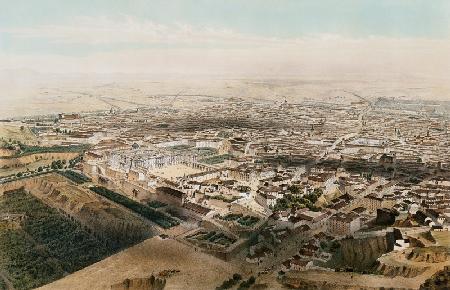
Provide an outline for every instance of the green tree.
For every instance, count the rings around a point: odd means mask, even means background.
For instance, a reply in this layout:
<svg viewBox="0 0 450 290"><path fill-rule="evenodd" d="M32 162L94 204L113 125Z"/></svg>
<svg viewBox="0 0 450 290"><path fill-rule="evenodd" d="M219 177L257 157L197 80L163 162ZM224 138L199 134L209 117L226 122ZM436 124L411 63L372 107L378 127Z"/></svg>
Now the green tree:
<svg viewBox="0 0 450 290"><path fill-rule="evenodd" d="M297 185L293 185L289 187L290 192L295 195L299 194L300 193L300 189Z"/></svg>
<svg viewBox="0 0 450 290"><path fill-rule="evenodd" d="M242 276L240 274L236 273L234 274L233 275L233 280L238 281L242 279Z"/></svg>

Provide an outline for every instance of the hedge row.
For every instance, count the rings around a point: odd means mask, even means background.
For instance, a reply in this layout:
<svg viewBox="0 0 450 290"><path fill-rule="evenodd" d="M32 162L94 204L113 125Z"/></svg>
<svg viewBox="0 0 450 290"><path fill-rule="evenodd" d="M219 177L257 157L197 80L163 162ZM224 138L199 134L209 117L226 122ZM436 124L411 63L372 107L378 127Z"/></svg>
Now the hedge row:
<svg viewBox="0 0 450 290"><path fill-rule="evenodd" d="M104 187L99 186L95 186L90 188L94 192L103 196L117 203L122 205L146 218L162 227L166 229L174 226L179 225L179 222L172 217L168 215L158 211L146 205L137 202L123 195L110 190Z"/></svg>

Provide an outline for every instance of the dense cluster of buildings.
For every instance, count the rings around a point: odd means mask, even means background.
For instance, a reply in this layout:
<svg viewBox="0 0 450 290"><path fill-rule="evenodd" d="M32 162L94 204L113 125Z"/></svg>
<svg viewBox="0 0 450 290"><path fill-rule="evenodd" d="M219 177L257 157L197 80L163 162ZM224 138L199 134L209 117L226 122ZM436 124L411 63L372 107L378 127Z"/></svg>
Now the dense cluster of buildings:
<svg viewBox="0 0 450 290"><path fill-rule="evenodd" d="M247 237L249 231L260 231L260 240L251 248L245 259L250 263L263 263L266 258L275 256L279 243L289 237L280 235L281 230L301 234L305 239L300 251L280 262L285 271L311 268L313 259L326 260L331 257L323 245L371 228L382 208L397 211L396 220L415 218L420 225L438 230L447 230L450 224L450 159L448 125L443 116L433 112L421 112L396 109L384 102L358 102L346 104L309 103L276 105L266 102L248 102L229 99L220 101L201 108L182 111L146 108L134 110L79 114L60 114L56 120L41 121L35 126L42 143L65 145L82 143L91 145L85 155L83 171L97 182L112 185L133 199L144 202L155 199L182 209L185 213L201 222L202 227L222 232L234 242ZM201 235L215 237L206 230L202 230ZM230 223L223 222L224 217L230 217ZM190 234L191 240L201 234Z"/></svg>

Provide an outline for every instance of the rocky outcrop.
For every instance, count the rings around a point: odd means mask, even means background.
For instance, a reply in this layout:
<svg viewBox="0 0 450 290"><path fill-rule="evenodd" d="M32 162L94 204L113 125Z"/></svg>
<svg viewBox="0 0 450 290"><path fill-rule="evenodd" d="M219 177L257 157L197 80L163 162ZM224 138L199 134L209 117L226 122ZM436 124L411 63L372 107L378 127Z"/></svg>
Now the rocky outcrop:
<svg viewBox="0 0 450 290"><path fill-rule="evenodd" d="M412 237L408 237L410 242L410 246L413 247L421 247L421 248L425 247L425 244L420 240L416 238Z"/></svg>
<svg viewBox="0 0 450 290"><path fill-rule="evenodd" d="M355 239L351 238L342 240L340 241L343 267L349 267L359 271L363 271L373 267L380 256L393 250L395 241L394 232L388 232L384 235Z"/></svg>
<svg viewBox="0 0 450 290"><path fill-rule="evenodd" d="M446 290L450 289L450 267L446 267L445 269L439 272L434 275L429 279L428 279L420 286L420 290Z"/></svg>
<svg viewBox="0 0 450 290"><path fill-rule="evenodd" d="M307 281L299 279L284 279L282 282L283 285L291 289L312 290L326 290L339 289L333 283L323 282L319 282Z"/></svg>
<svg viewBox="0 0 450 290"><path fill-rule="evenodd" d="M449 252L446 248L442 247L430 247L426 248L416 248L412 250L411 251L407 256L407 259L413 261L418 262L435 263L439 263L447 261L450 257L450 253Z"/></svg>
<svg viewBox="0 0 450 290"><path fill-rule="evenodd" d="M368 285L351 285L350 283L340 282L333 281L332 277L327 281L319 281L308 279L303 279L299 277L296 278L284 277L279 280L279 281L283 286L289 289L312 290L338 290L336 289L343 290L379 290L383 289L396 290L405 290L405 288L388 288L372 287Z"/></svg>
<svg viewBox="0 0 450 290"><path fill-rule="evenodd" d="M161 290L165 288L166 280L165 278L160 277L156 277L152 275L148 278L139 278L127 279L120 283L115 284L111 286L111 290Z"/></svg>
<svg viewBox="0 0 450 290"><path fill-rule="evenodd" d="M449 257L449 250L444 247L435 247L417 248L410 249L402 252L394 252L389 256L383 257L379 259L379 264L375 272L377 274L392 277L398 277L413 278L420 275L431 268L434 263L442 263L448 261Z"/></svg>
<svg viewBox="0 0 450 290"><path fill-rule="evenodd" d="M428 241L429 242L435 244L436 242L436 241L431 232L432 231L427 231L422 233L421 232L420 237L421 237Z"/></svg>
<svg viewBox="0 0 450 290"><path fill-rule="evenodd" d="M396 265L389 265L382 263L380 263L375 272L380 275L391 277L396 277L400 276L401 277L412 278L417 276L425 272L428 268L429 267L415 267L404 265L400 266Z"/></svg>

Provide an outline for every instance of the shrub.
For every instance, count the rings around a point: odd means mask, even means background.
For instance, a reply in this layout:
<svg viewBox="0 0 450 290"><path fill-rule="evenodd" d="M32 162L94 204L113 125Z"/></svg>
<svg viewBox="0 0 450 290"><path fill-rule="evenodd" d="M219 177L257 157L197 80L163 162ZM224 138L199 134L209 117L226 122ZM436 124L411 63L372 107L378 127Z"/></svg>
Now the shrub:
<svg viewBox="0 0 450 290"><path fill-rule="evenodd" d="M235 273L232 278L225 281L220 286L215 289L217 290L222 290L229 289L235 286L242 278L240 274Z"/></svg>
<svg viewBox="0 0 450 290"><path fill-rule="evenodd" d="M64 171L58 171L58 173L78 184L82 184L86 182L90 182L92 181L91 178L88 177L80 173L71 170L68 170Z"/></svg>
<svg viewBox="0 0 450 290"><path fill-rule="evenodd" d="M167 206L167 204L159 201L157 200L153 200L149 202L148 201L147 205L152 208L160 208L166 206Z"/></svg>
<svg viewBox="0 0 450 290"><path fill-rule="evenodd" d="M244 281L239 285L238 290L244 290L249 288L254 284L256 280L254 276L251 276L248 280Z"/></svg>

